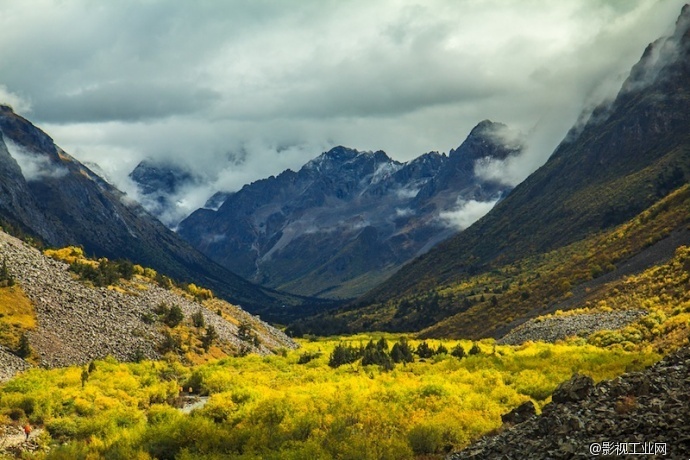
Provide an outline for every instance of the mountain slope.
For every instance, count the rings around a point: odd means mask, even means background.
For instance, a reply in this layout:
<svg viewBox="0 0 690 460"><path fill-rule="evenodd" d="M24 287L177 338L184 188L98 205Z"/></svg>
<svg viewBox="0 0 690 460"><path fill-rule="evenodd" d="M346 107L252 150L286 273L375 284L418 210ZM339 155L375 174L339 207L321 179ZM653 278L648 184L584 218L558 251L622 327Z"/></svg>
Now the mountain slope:
<svg viewBox="0 0 690 460"><path fill-rule="evenodd" d="M685 8L675 35L667 40L661 40L648 48L611 107L601 107L578 136L571 136L560 145L546 164L513 190L510 195L473 226L405 267L389 281L364 297L365 302L381 301L399 293L409 293L419 289L422 279L437 285L460 279L468 273L500 266L530 254L545 252L578 240L593 232L624 222L685 181L690 173L690 113L687 109L690 101L690 77L687 24L689 11ZM657 48L676 45L681 55L669 62L651 62ZM647 73L640 71L658 65L656 82L645 84Z"/></svg>
<svg viewBox="0 0 690 460"><path fill-rule="evenodd" d="M53 246L82 245L87 253L114 259L125 258L157 270L179 281L193 282L213 289L218 295L256 311L285 304L296 305L304 300L257 287L209 260L147 213L142 208L55 145L50 137L5 106L0 106L0 219L11 226L40 239L46 244Z"/></svg>
<svg viewBox="0 0 690 460"><path fill-rule="evenodd" d="M477 337L504 333L526 317L535 316L561 304L579 285L610 271L614 272L665 236L684 245L690 213L685 184L690 176L690 64L689 7L684 7L674 35L650 45L611 105L600 107L580 132L571 132L545 164L517 187L485 216L469 228L405 266L390 279L335 315L325 315L295 326L295 330L369 330L380 329L424 331L425 336L448 336ZM626 222L621 228L638 228L634 234L623 236L615 245L607 240L621 234L615 226ZM650 215L660 220L661 227L646 217Z"/></svg>
<svg viewBox="0 0 690 460"><path fill-rule="evenodd" d="M261 284L300 294L330 297L346 297L360 294L392 274L404 263L457 231L457 225L450 222L452 216L464 213L463 204L477 202L490 206L510 188L476 176L475 165L478 161L501 160L520 152L520 142L504 140L507 127L485 120L474 128L464 143L448 155L430 152L404 164L394 161L383 152L362 152L338 146L309 162L297 172L288 170L278 176L255 182L228 197L219 210L199 209L179 225L179 234L214 260L245 277Z"/></svg>
<svg viewBox="0 0 690 460"><path fill-rule="evenodd" d="M35 322L25 327L34 363L46 367L55 367L87 363L94 359L102 359L109 355L124 360L161 358L166 340L166 332L176 336L182 333L182 326L167 329L156 318L156 312L161 304L179 306L184 316L183 323L191 323L193 314L202 314L205 326L214 326L218 348L234 354L247 345L253 351L264 354L281 347L294 348L295 344L282 333L253 317L239 308L217 300L197 301L184 296L179 292L163 289L150 279L135 276L128 283L122 280L109 288L97 288L76 280L66 264L49 258L25 243L0 230L0 255L15 284L9 287L0 285L0 292L23 293L28 300L22 307L23 313L35 317ZM0 319L3 332L0 337L4 345L11 346L5 333L10 320L15 328L19 323L4 315ZM258 339L255 343L244 343L239 326L244 323ZM193 341L190 334L189 343Z"/></svg>

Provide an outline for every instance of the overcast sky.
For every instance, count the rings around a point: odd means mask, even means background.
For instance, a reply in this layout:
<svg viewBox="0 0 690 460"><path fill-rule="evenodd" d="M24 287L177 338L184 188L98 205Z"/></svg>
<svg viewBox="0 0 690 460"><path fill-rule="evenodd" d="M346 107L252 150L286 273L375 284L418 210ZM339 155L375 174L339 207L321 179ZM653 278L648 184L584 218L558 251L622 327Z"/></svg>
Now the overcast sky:
<svg viewBox="0 0 690 460"><path fill-rule="evenodd" d="M191 209L202 204L213 189L235 190L246 183L300 165L332 146L341 144L363 150L383 150L401 162L433 150L446 152L460 144L474 125L487 118L523 131L530 142L529 152L509 180L517 181L544 162L584 108L614 94L649 42L670 32L684 0L600 0L572 1L534 0L368 0L180 1L2 0L0 8L0 98L49 133L60 146L80 160L98 163L116 184L129 191L125 177L143 157L171 159L189 166L208 178L205 187L188 193L182 206Z"/></svg>

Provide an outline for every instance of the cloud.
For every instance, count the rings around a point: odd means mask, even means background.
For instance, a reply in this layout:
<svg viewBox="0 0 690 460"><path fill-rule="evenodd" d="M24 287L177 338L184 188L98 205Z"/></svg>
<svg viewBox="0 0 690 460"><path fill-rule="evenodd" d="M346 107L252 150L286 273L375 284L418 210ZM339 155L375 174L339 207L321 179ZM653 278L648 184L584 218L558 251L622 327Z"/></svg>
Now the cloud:
<svg viewBox="0 0 690 460"><path fill-rule="evenodd" d="M456 209L449 211L439 213L439 219L444 225L456 228L458 230L464 230L489 212L498 201L498 199L490 201L484 202L473 200L459 200Z"/></svg>
<svg viewBox="0 0 690 460"><path fill-rule="evenodd" d="M4 85L0 84L0 104L7 105L11 107L15 113L27 113L31 111L31 104L26 100L20 96L8 90L8 88Z"/></svg>
<svg viewBox="0 0 690 460"><path fill-rule="evenodd" d="M24 177L27 182L34 181L39 181L46 178L60 178L68 175L68 170L61 166L52 164L49 158L41 154L36 154L24 149L7 138L5 138L5 143L10 154L18 164Z"/></svg>
<svg viewBox="0 0 690 460"><path fill-rule="evenodd" d="M187 165L206 180L180 197L180 210L196 206L218 189L235 191L244 184L301 165L333 145L344 145L361 150L385 150L391 157L403 162L430 150L447 151L459 145L478 121L488 118L525 133L529 146L522 158L509 160L503 180L515 183L541 165L573 125L582 111L615 94L647 43L670 31L683 0L556 2L540 0L443 1L398 0L330 2L310 1L141 2L133 0L108 2L40 0L36 2L1 2L0 11L3 32L0 36L0 99L31 102L31 119L48 132L60 146L79 159L97 162L117 186L135 194L126 175L145 157Z"/></svg>

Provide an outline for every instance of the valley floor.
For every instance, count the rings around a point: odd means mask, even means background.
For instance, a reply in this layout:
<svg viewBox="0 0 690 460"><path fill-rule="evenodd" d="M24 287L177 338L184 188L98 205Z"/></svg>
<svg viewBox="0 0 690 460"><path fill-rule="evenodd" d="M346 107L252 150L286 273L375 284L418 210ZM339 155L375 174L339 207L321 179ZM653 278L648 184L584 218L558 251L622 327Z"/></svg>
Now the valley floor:
<svg viewBox="0 0 690 460"><path fill-rule="evenodd" d="M117 459L221 459L304 459L385 459L440 458L501 427L501 415L529 400L539 409L549 402L554 388L577 372L591 376L596 381L613 378L625 372L645 368L660 358L648 349L630 350L596 347L575 339L555 344L528 342L519 346L497 345L492 339L480 342L403 340L399 335L363 336L302 340L300 350L284 350L276 355L235 357L190 367L170 356L164 361L123 364L111 359L94 362L91 371L77 367L48 370L31 369L8 381L0 390L0 409L5 424L20 426L26 419L46 432L36 438L39 448L30 458L67 459L102 457ZM337 347L364 350L380 349L393 356L393 346L402 343L426 357L413 356L414 362L400 363L389 369L356 361L336 368L332 358ZM176 408L190 395L209 397L203 406L186 415Z"/></svg>

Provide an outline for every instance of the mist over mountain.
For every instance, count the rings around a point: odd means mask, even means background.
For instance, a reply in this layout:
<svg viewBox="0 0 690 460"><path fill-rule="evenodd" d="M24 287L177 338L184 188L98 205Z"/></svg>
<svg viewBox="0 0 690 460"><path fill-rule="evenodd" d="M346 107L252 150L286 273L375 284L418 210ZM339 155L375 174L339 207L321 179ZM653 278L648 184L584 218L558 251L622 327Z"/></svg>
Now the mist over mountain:
<svg viewBox="0 0 690 460"><path fill-rule="evenodd" d="M512 188L495 180L481 178L476 172L485 163L504 160L521 152L520 136L505 137L511 131L504 125L486 120L476 126L462 144L447 155L432 151L404 164L394 160L383 152L362 152L344 147L336 147L308 162L298 171L287 170L279 175L255 182L230 195L217 210L200 209L181 222L178 233L205 254L231 270L260 284L304 295L351 297L362 293L395 272L403 264L479 218Z"/></svg>
<svg viewBox="0 0 690 460"><path fill-rule="evenodd" d="M254 309L299 304L301 300L265 290L251 284L206 258L144 210L139 204L115 188L56 145L48 135L6 106L0 106L0 218L3 223L50 246L81 245L88 254L115 259L124 258L143 265L152 267L177 280L197 283L215 290L217 294L235 302Z"/></svg>
<svg viewBox="0 0 690 460"><path fill-rule="evenodd" d="M204 181L202 177L179 166L172 164L157 163L150 160L144 160L128 175L138 188L137 198L140 204L167 226L173 228L187 215L187 210L182 201L188 189L197 187Z"/></svg>

